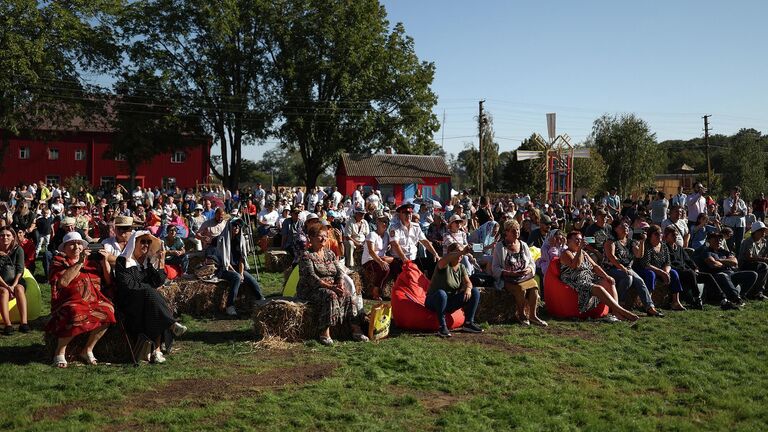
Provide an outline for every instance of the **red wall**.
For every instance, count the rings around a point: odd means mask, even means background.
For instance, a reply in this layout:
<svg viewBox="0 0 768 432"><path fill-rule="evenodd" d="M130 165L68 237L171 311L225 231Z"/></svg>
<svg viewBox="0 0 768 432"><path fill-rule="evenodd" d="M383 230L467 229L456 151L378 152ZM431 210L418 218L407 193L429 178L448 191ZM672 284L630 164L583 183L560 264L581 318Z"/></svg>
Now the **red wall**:
<svg viewBox="0 0 768 432"><path fill-rule="evenodd" d="M59 176L61 180L77 175L86 176L94 186L100 185L102 177L129 176L127 163L123 161L116 161L105 156L109 148L112 136L108 133L88 133L84 132L47 140L14 137L10 138L10 145L4 156L0 173L0 187L10 187L46 179L46 176ZM181 187L193 187L198 183L206 182L209 175L208 160L210 156L210 144L185 148L186 160L182 163L172 163L170 154L156 156L153 160L140 166L136 176L144 176L144 186L160 186L165 177L175 177L177 185ZM29 159L19 159L19 151L20 147L27 147L31 150ZM55 148L59 150L59 160L49 160L48 148ZM86 151L85 160L75 161L75 152L78 148Z"/></svg>

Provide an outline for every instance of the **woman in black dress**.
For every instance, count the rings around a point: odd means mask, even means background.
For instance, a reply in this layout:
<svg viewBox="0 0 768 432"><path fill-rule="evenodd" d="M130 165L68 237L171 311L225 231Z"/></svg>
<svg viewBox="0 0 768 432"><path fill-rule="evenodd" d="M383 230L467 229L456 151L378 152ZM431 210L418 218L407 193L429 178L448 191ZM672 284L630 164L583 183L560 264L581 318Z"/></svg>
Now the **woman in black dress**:
<svg viewBox="0 0 768 432"><path fill-rule="evenodd" d="M177 336L181 336L188 328L176 322L170 308L163 297L156 289L165 283L166 275L164 269L164 253L161 241L146 231L138 231L132 234L122 254L116 258L115 269L115 278L117 287L116 302L118 309L124 314L127 330L134 335L142 334L155 344L155 349L150 355L149 360L154 363L163 363L165 359L160 349L161 338L167 329Z"/></svg>

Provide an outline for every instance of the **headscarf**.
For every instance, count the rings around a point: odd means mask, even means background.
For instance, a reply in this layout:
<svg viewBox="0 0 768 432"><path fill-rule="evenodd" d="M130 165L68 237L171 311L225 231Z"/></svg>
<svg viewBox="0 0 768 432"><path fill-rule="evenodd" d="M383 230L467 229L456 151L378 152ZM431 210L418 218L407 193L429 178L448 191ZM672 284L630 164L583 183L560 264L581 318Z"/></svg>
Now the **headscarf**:
<svg viewBox="0 0 768 432"><path fill-rule="evenodd" d="M232 242L231 235L231 227L233 223L243 224L242 219L236 218L232 218L227 221L224 229L217 239L217 254L223 270L226 271L229 267L231 263ZM241 226L240 234L236 240L238 243L245 269L250 269L247 260L247 254L248 250L244 234Z"/></svg>
<svg viewBox="0 0 768 432"><path fill-rule="evenodd" d="M160 240L153 236L151 232L147 230L140 230L132 233L127 242L125 247L120 255L126 259L126 268L130 268L140 264L133 257L137 239L148 234L153 240L153 244L156 240L157 244L161 246ZM155 257L157 250L153 251L151 247L141 266L147 266L147 259L149 259L151 265L156 266L158 264L156 256Z"/></svg>
<svg viewBox="0 0 768 432"><path fill-rule="evenodd" d="M494 243L496 240L493 234L494 227L499 226L498 222L494 221L488 221L479 227L472 235L471 241L474 243L482 243L484 247L488 246Z"/></svg>

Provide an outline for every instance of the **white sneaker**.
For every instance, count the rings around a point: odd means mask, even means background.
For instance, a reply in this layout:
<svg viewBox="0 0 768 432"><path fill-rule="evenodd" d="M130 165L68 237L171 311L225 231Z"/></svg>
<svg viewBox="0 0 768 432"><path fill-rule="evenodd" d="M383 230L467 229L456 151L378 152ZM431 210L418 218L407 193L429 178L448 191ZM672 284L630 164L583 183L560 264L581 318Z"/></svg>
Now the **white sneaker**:
<svg viewBox="0 0 768 432"><path fill-rule="evenodd" d="M232 305L233 306L228 306L226 309L226 314L229 316L237 316L237 312L235 307Z"/></svg>
<svg viewBox="0 0 768 432"><path fill-rule="evenodd" d="M173 325L172 329L172 333L173 333L175 337L179 337L183 335L188 329L187 327L177 322Z"/></svg>
<svg viewBox="0 0 768 432"><path fill-rule="evenodd" d="M164 356L161 351L156 351L152 352L150 360L152 364L153 363L160 364L165 362L166 358Z"/></svg>

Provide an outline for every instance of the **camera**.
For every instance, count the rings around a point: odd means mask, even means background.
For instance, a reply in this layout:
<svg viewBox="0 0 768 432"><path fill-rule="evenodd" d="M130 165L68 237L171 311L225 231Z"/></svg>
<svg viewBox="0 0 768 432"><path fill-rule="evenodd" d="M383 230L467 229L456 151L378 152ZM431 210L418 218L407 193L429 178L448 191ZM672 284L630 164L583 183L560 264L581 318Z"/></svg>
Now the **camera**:
<svg viewBox="0 0 768 432"><path fill-rule="evenodd" d="M100 253L99 251L105 249L104 245L101 243L91 243L93 244L89 244L87 248L88 252L88 259L95 260L101 260L103 257Z"/></svg>

